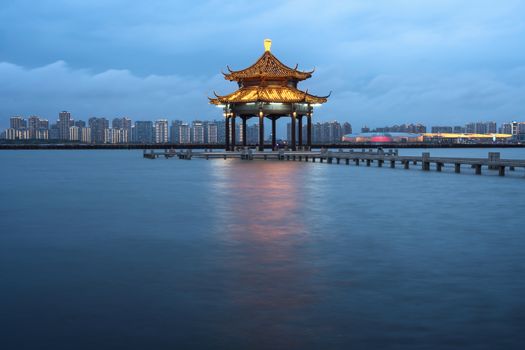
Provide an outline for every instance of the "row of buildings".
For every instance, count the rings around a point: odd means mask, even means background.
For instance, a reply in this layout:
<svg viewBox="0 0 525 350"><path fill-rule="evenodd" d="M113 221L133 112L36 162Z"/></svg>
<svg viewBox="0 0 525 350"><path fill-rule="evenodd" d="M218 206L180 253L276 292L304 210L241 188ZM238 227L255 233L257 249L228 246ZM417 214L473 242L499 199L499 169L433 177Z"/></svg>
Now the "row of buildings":
<svg viewBox="0 0 525 350"><path fill-rule="evenodd" d="M195 121L190 124L180 121L173 121L170 127L168 119L159 119L155 121L133 121L128 117L114 118L111 122L107 119L94 117L87 120L74 120L69 112L65 111L59 113L58 121L51 125L48 120L33 116L27 119L17 116L10 118L10 127L4 131L4 138L10 140L29 140L107 144L136 143L224 143L224 121Z"/></svg>
<svg viewBox="0 0 525 350"><path fill-rule="evenodd" d="M510 134L514 135L525 134L525 122L515 122L502 123L498 129L497 122L491 121L470 122L463 126L431 126L429 131L426 126L421 124L405 124L381 127L373 129L365 126L360 130L364 133L407 133L422 134L430 132L434 134L441 133L470 134Z"/></svg>
<svg viewBox="0 0 525 350"><path fill-rule="evenodd" d="M51 125L48 120L33 116L26 118L18 116L10 118L10 127L3 132L3 139L12 140L43 142L70 142L104 144L149 143L198 144L225 144L225 124L223 120L204 121L196 120L190 123L178 120L170 122L166 119L159 119L155 121L133 121L128 117L116 118L111 121L105 118L90 118L87 122L82 120L74 120L69 112L65 111L59 113L57 121ZM317 123L312 124L312 143L336 143L341 141L343 135L353 132L350 123L341 124L335 120L331 122ZM246 140L248 144L258 144L259 124L254 124L246 126ZM239 145L243 140L243 124L239 122L236 126L236 141ZM288 141L292 138L290 124L288 124ZM306 135L306 124L303 128L303 135ZM271 140L271 134L267 138Z"/></svg>
<svg viewBox="0 0 525 350"><path fill-rule="evenodd" d="M69 112L65 111L59 113L57 121L51 124L48 120L35 116L27 118L17 116L10 118L10 127L0 135L3 139L42 142L70 142L104 144L149 143L198 144L225 144L225 120L202 121L196 120L190 123L178 120L170 122L166 119L159 119L155 121L133 121L128 117L115 118L111 121L105 118L90 118L87 122L82 120L74 120ZM361 130L363 134L378 133L401 133L427 135L452 134L463 135L467 134L486 135L496 134L511 135L513 141L525 141L525 122L514 122L503 123L498 127L495 121L470 123L463 126L432 126L429 133L426 126L421 124L404 124L371 129L365 126ZM324 123L317 122L312 124L312 143L317 144L327 144L340 142L344 135L352 135L352 126L349 122L341 123L333 121ZM246 132L247 144L258 144L259 124L248 124ZM236 123L236 144L243 143L243 123ZM291 124L287 123L287 140L291 140ZM306 138L307 128L303 124L302 136ZM272 139L270 134L267 139Z"/></svg>
<svg viewBox="0 0 525 350"><path fill-rule="evenodd" d="M329 121L331 122L315 123L312 124L312 143L317 144L332 144L341 142L343 136L352 133L352 127L350 123L346 122L342 124L337 121ZM291 139L291 123L287 123L287 140L290 141ZM302 136L306 139L307 130L307 126L303 124L302 129ZM296 127L299 128L298 124ZM298 133L296 131L296 136Z"/></svg>

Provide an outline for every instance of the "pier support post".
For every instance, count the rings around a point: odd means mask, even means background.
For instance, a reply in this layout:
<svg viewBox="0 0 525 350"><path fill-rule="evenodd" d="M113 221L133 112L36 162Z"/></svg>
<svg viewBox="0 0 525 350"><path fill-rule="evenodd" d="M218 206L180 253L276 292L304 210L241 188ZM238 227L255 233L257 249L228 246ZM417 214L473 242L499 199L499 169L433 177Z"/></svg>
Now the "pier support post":
<svg viewBox="0 0 525 350"><path fill-rule="evenodd" d="M301 147L302 147L303 143L302 131L303 125L302 121L303 119L303 115L298 115L297 119L298 125L298 146Z"/></svg>
<svg viewBox="0 0 525 350"><path fill-rule="evenodd" d="M358 158L353 161L355 161L355 165L358 166L360 165L360 161Z"/></svg>
<svg viewBox="0 0 525 350"><path fill-rule="evenodd" d="M258 150L262 152L263 150L264 152L264 115L261 109L259 112L259 141Z"/></svg>
<svg viewBox="0 0 525 350"><path fill-rule="evenodd" d="M230 121L229 117L227 113L225 113L225 150L228 151L230 150Z"/></svg>
<svg viewBox="0 0 525 350"><path fill-rule="evenodd" d="M291 149L292 151L296 151L296 123L297 113L295 112L294 111L291 115Z"/></svg>
<svg viewBox="0 0 525 350"><path fill-rule="evenodd" d="M371 161L372 160L368 159L366 161L366 166L368 166L369 167L371 163Z"/></svg>
<svg viewBox="0 0 525 350"><path fill-rule="evenodd" d="M395 168L395 160L391 160L390 162L390 166L391 168Z"/></svg>
<svg viewBox="0 0 525 350"><path fill-rule="evenodd" d="M236 118L235 114L232 113L231 120L231 150L234 151L235 151L236 141L236 123L235 118Z"/></svg>
<svg viewBox="0 0 525 350"><path fill-rule="evenodd" d="M316 162L316 158L314 157L312 157L312 163L315 163Z"/></svg>
<svg viewBox="0 0 525 350"><path fill-rule="evenodd" d="M404 162L404 169L409 169L409 164L411 163L407 160L405 161Z"/></svg>
<svg viewBox="0 0 525 350"><path fill-rule="evenodd" d="M346 165L349 165L349 158L346 158L345 161L346 161Z"/></svg>
<svg viewBox="0 0 525 350"><path fill-rule="evenodd" d="M320 157L320 163L323 163L323 159L324 158Z"/></svg>
<svg viewBox="0 0 525 350"><path fill-rule="evenodd" d="M337 160L336 159L337 164L340 164L340 158L336 158Z"/></svg>
<svg viewBox="0 0 525 350"><path fill-rule="evenodd" d="M429 171L430 169L430 163L428 160L430 156L430 153L428 152L423 152L422 155L422 170L425 171Z"/></svg>
<svg viewBox="0 0 525 350"><path fill-rule="evenodd" d="M247 117L245 116L241 116L242 122L242 144L245 148L247 145Z"/></svg>
<svg viewBox="0 0 525 350"><path fill-rule="evenodd" d="M307 116L307 145L309 149L311 148L312 144L312 137L311 133L312 129L312 114L310 111Z"/></svg>
<svg viewBox="0 0 525 350"><path fill-rule="evenodd" d="M276 149L276 121L277 117L273 117L271 118L272 124L272 150L275 151Z"/></svg>
<svg viewBox="0 0 525 350"><path fill-rule="evenodd" d="M499 176L505 176L505 166L499 166Z"/></svg>
<svg viewBox="0 0 525 350"><path fill-rule="evenodd" d="M476 164L475 167L475 173L476 175L480 175L482 174L481 169L482 165L480 164Z"/></svg>
<svg viewBox="0 0 525 350"><path fill-rule="evenodd" d="M382 167L383 163L383 160L378 160L378 167Z"/></svg>
<svg viewBox="0 0 525 350"><path fill-rule="evenodd" d="M454 165L455 169L455 173L460 173L461 165L460 163L455 163Z"/></svg>
<svg viewBox="0 0 525 350"><path fill-rule="evenodd" d="M435 169L439 172L443 171L442 170L443 163L438 162L437 161L436 166L437 169Z"/></svg>
<svg viewBox="0 0 525 350"><path fill-rule="evenodd" d="M501 161L500 160L500 152L489 152L488 155L489 163L493 163ZM489 169L494 170L498 169L498 166L494 165L489 165Z"/></svg>

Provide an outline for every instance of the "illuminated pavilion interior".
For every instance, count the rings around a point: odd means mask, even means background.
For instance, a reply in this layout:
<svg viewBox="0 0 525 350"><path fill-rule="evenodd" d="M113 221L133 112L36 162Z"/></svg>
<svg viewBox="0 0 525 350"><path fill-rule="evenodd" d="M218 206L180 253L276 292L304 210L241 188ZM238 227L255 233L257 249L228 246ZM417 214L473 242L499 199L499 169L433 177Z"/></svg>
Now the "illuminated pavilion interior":
<svg viewBox="0 0 525 350"><path fill-rule="evenodd" d="M302 91L297 88L298 82L308 79L312 76L313 70L308 72L299 71L297 65L293 68L288 67L278 60L271 52L271 40L267 39L264 41L265 53L252 65L244 70L234 71L228 67L229 74L223 73L226 80L237 82L239 88L235 92L222 96L215 93L215 98L210 98L210 103L223 108L226 125L226 150L234 150L236 146L235 123L238 116L242 122L242 145L246 147L246 123L249 118L258 118L259 128L258 151L264 151L264 118L269 118L272 123L272 150L276 150L276 120L282 117L291 117L291 142L289 146L293 150L303 146L311 147L312 141L312 123L313 107L326 103L329 96L320 97L310 94L306 91ZM303 143L302 127L303 117L306 117L307 127L306 144Z"/></svg>

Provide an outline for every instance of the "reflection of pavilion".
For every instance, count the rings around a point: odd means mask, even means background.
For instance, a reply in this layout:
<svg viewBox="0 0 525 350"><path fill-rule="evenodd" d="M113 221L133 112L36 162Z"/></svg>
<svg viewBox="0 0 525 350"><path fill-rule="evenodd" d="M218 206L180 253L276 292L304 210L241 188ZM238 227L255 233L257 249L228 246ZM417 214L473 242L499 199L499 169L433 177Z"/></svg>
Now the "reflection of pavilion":
<svg viewBox="0 0 525 350"><path fill-rule="evenodd" d="M228 67L229 73L224 75L227 80L238 82L239 89L231 94L222 96L215 94L217 98L210 98L210 103L223 107L226 124L226 150L233 150L235 146L235 124L237 115L241 118L243 127L242 144L246 147L246 120L252 117L259 117L259 150L264 151L264 117L269 118L272 122L272 149L276 149L276 120L283 116L291 116L291 149L296 150L296 145L303 146L302 123L303 116L307 116L307 146L311 146L311 122L313 106L327 102L328 96L320 97L309 94L308 91L302 91L297 88L298 82L310 78L313 72L304 72L289 67L280 62L270 51L271 45L271 40L265 39L265 52L253 65L243 70L233 71ZM298 139L296 142L296 128L298 133Z"/></svg>

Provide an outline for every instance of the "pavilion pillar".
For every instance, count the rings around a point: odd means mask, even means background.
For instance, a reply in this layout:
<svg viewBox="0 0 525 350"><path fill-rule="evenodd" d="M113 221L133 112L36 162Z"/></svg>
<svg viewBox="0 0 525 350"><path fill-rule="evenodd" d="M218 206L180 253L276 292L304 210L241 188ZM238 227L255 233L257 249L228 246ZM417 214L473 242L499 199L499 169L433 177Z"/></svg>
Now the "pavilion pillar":
<svg viewBox="0 0 525 350"><path fill-rule="evenodd" d="M259 114L259 147L258 145L259 151L264 151L264 115L262 111L260 111Z"/></svg>
<svg viewBox="0 0 525 350"><path fill-rule="evenodd" d="M242 144L245 148L247 145L247 141L246 137L247 133L246 127L247 129L247 117L245 116L244 116L240 118L242 118Z"/></svg>
<svg viewBox="0 0 525 350"><path fill-rule="evenodd" d="M231 150L234 151L235 151L236 141L236 130L235 117L236 117L234 113L232 113L231 120Z"/></svg>
<svg viewBox="0 0 525 350"><path fill-rule="evenodd" d="M312 119L312 114L310 111L307 116L307 145L310 149L312 145Z"/></svg>
<svg viewBox="0 0 525 350"><path fill-rule="evenodd" d="M296 150L296 112L293 112L291 115L291 150L294 151Z"/></svg>
<svg viewBox="0 0 525 350"><path fill-rule="evenodd" d="M298 118L298 146L301 147L303 145L302 140L302 121L303 115L299 115Z"/></svg>
<svg viewBox="0 0 525 350"><path fill-rule="evenodd" d="M275 151L276 149L276 121L277 117L271 117L272 123L272 150Z"/></svg>
<svg viewBox="0 0 525 350"><path fill-rule="evenodd" d="M230 121L229 117L227 113L225 113L225 150L228 151L230 150Z"/></svg>

